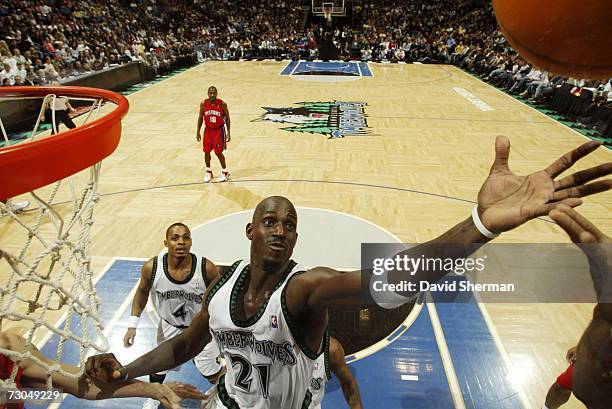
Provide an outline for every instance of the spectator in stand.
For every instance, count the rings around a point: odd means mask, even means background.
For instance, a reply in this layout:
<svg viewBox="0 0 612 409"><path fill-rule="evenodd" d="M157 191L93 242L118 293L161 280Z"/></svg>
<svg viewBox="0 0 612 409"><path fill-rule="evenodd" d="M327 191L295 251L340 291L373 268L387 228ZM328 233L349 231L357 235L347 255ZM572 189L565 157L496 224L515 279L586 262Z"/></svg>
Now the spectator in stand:
<svg viewBox="0 0 612 409"><path fill-rule="evenodd" d="M509 92L514 93L521 93L533 82L541 81L544 74L540 70L535 67L532 67L528 74L521 78L519 81L515 82L509 90Z"/></svg>
<svg viewBox="0 0 612 409"><path fill-rule="evenodd" d="M51 59L48 55L45 59L44 66L44 71L46 80L50 82L56 81L60 81L60 77L59 73L56 68Z"/></svg>
<svg viewBox="0 0 612 409"><path fill-rule="evenodd" d="M14 77L16 73L16 70L12 70L10 64L5 62L4 64L3 62L3 69L0 73L0 81L2 82L2 86L8 86L12 85L14 81Z"/></svg>

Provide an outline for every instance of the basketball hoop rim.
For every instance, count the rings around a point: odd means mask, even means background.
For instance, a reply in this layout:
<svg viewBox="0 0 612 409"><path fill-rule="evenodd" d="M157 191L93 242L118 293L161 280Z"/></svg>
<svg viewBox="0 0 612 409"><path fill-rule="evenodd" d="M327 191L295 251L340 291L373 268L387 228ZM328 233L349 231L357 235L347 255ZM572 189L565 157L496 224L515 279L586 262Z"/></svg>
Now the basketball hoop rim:
<svg viewBox="0 0 612 409"><path fill-rule="evenodd" d="M52 87L42 86L32 87L0 87L0 100L9 97L32 97L50 94L72 97L105 99L118 105L112 112L90 122L67 131L36 141L20 143L10 146L0 148L0 175L4 175L0 190L0 200L4 201L10 198L45 186L74 174L99 162L114 152L119 142L121 134L121 121L130 108L126 97L112 91L87 87L69 86Z"/></svg>

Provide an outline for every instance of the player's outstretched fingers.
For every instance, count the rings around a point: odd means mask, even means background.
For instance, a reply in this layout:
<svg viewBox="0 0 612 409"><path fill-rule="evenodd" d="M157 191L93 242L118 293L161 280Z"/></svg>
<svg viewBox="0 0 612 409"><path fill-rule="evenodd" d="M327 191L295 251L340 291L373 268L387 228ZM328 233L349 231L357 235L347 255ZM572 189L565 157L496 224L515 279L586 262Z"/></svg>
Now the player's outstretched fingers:
<svg viewBox="0 0 612 409"><path fill-rule="evenodd" d="M556 191L584 184L604 176L612 174L612 161L604 164L580 171L554 182L554 187Z"/></svg>
<svg viewBox="0 0 612 409"><path fill-rule="evenodd" d="M602 142L591 141L581 145L575 149L567 153L558 159L545 169L545 172L553 178L557 176L575 164L579 160L592 152L600 146Z"/></svg>
<svg viewBox="0 0 612 409"><path fill-rule="evenodd" d="M561 207L560 210L568 215L586 231L590 233L598 242L602 242L606 240L607 236L589 220L581 214L573 209L569 209L565 207Z"/></svg>
<svg viewBox="0 0 612 409"><path fill-rule="evenodd" d="M170 382L166 384L182 399L186 399L201 400L206 398L206 394L198 389L194 386L190 384L183 383L177 382Z"/></svg>
<svg viewBox="0 0 612 409"><path fill-rule="evenodd" d="M569 198L576 198L583 197L594 194L606 191L612 189L612 180L604 180L586 184L584 184L577 186L559 190L553 193L550 200L554 202Z"/></svg>
<svg viewBox="0 0 612 409"><path fill-rule="evenodd" d="M585 229L577 220L577 215L579 215L576 211L569 207L562 205L560 205L549 212L549 216L561 227L563 228L574 243L594 243L598 241L593 234Z"/></svg>

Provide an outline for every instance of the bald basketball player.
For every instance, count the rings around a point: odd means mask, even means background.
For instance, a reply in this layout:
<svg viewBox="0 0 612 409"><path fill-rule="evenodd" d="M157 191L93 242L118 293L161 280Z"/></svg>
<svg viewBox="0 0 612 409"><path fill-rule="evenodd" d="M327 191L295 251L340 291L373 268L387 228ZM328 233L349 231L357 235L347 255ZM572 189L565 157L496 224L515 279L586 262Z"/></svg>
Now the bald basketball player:
<svg viewBox="0 0 612 409"><path fill-rule="evenodd" d="M567 402L572 393L590 409L609 409L612 405L612 304L600 301L594 309L593 318L583 334L575 350L568 351L570 366L567 371L558 378L549 391L544 408L555 409ZM608 301L612 299L612 239L603 233L588 220L573 209L565 206L560 206L550 213L550 217L564 229L574 243L578 244L589 260L590 272L598 299Z"/></svg>
<svg viewBox="0 0 612 409"><path fill-rule="evenodd" d="M74 379L55 372L52 376L53 387L59 389L76 397L89 400L96 400L129 397L149 397L160 401L166 408L181 409L179 402L183 399L201 399L205 396L191 385L179 383L153 384L137 381L132 381L122 384L109 384L89 381L86 377ZM46 389L46 371L31 359L25 359L18 363L19 367L15 381L18 387ZM0 348L20 353L24 351L26 340L19 335L6 332L0 332ZM10 358L0 353L0 379L8 379L13 369L14 361ZM54 364L46 357L34 346L30 345L28 349L31 355L48 365ZM67 372L75 374L79 373L79 368L71 365L61 364L62 369ZM23 408L23 403L8 404L8 408ZM0 401L0 408L3 409L7 407Z"/></svg>
<svg viewBox="0 0 612 409"><path fill-rule="evenodd" d="M122 381L174 367L198 354L214 335L227 362L227 372L219 381L214 408L269 408L298 409L308 405L313 397L308 389L316 360L322 352L323 339L328 323L328 307L333 304L360 305L373 302L362 297L362 273L367 277L368 271L342 273L327 267L304 268L290 259L297 240L298 215L292 203L284 197L273 196L265 199L257 205L250 223L246 225L245 234L251 242L250 259L237 261L229 270L215 279L208 288L203 308L186 331L164 343L127 366L122 366L112 354L103 354L89 358L86 366L89 376L106 381ZM516 176L508 167L510 144L506 137L497 137L495 149L495 159L488 177L478 193L478 203L471 215L434 240L405 251L399 256L416 257L441 257L440 244L484 244L500 233L513 229L534 218L546 215L561 203L572 207L581 205L580 197L612 189L611 180L594 181L612 172L612 162L554 180L580 159L599 147L600 143L591 141L582 145L558 159L545 169L526 176ZM392 271L390 282L408 279L434 282L445 275L445 271ZM443 257L466 258L469 252L456 251ZM400 305L411 299L391 293L399 298L394 305Z"/></svg>

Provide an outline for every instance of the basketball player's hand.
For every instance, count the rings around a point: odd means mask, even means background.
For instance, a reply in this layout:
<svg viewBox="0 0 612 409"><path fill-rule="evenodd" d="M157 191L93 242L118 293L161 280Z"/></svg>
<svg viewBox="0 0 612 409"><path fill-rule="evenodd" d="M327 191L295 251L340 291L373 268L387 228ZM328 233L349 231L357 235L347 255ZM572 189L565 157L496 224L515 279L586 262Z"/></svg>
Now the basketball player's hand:
<svg viewBox="0 0 612 409"><path fill-rule="evenodd" d="M485 227L493 233L499 233L513 229L531 219L546 215L559 204L565 204L570 207L580 206L582 197L612 189L612 180L595 180L612 172L612 163L607 163L555 180L555 178L575 164L578 160L592 152L599 147L600 143L594 141L588 142L569 152L544 169L525 176L518 176L511 172L508 165L510 143L507 137L497 136L495 147L495 159L488 177L478 193L478 212Z"/></svg>
<svg viewBox="0 0 612 409"><path fill-rule="evenodd" d="M598 297L600 302L609 303L612 296L612 277L609 276L612 271L612 239L602 232L591 222L575 210L566 206L559 206L548 214L560 226L564 229L572 241L577 244L587 257L589 263L590 271Z"/></svg>
<svg viewBox="0 0 612 409"><path fill-rule="evenodd" d="M229 129L227 133L226 143L231 141L231 135L229 131Z"/></svg>
<svg viewBox="0 0 612 409"><path fill-rule="evenodd" d="M590 221L575 210L566 206L558 206L557 208L550 212L550 216L557 224L563 228L574 243L608 244L612 244L612 239L601 231Z"/></svg>
<svg viewBox="0 0 612 409"><path fill-rule="evenodd" d="M165 408L174 409L179 409L182 407L180 405L181 397L177 395L169 385L161 384L150 384L154 391L153 395L152 397L160 402Z"/></svg>
<svg viewBox="0 0 612 409"><path fill-rule="evenodd" d="M566 352L566 359L570 364L575 363L576 359L576 355L577 347L575 346L571 348Z"/></svg>
<svg viewBox="0 0 612 409"><path fill-rule="evenodd" d="M218 388L216 384L206 392L205 396L201 401L200 409L208 409L216 407L215 402L216 398L218 395Z"/></svg>
<svg viewBox="0 0 612 409"><path fill-rule="evenodd" d="M120 363L112 353L106 353L89 357L86 362L85 369L86 375L95 381L98 381L106 383L116 383L122 381L125 376L124 369Z"/></svg>
<svg viewBox="0 0 612 409"><path fill-rule="evenodd" d="M132 346L134 344L134 340L136 335L136 328L128 328L125 335L123 339L124 347L128 348Z"/></svg>
<svg viewBox="0 0 612 409"><path fill-rule="evenodd" d="M156 390L155 393L154 398L161 402L164 407L171 409L181 409L180 402L183 399L188 399L201 400L206 396L192 385L175 382L171 382L166 384L153 384Z"/></svg>
<svg viewBox="0 0 612 409"><path fill-rule="evenodd" d="M188 399L201 400L206 398L206 394L198 389L194 386L190 384L183 383L177 382L170 382L165 384L177 395L182 399Z"/></svg>
<svg viewBox="0 0 612 409"><path fill-rule="evenodd" d="M201 141L201 134L198 132L197 131L196 137L196 141L199 142Z"/></svg>

